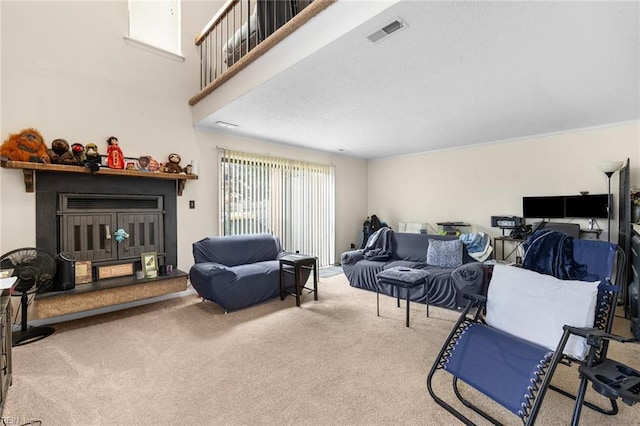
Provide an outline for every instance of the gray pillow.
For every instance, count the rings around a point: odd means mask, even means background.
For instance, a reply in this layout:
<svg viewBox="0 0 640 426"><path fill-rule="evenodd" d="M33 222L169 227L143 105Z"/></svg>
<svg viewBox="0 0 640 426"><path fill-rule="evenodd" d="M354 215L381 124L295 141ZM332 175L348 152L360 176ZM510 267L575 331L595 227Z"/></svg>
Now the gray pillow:
<svg viewBox="0 0 640 426"><path fill-rule="evenodd" d="M459 240L441 240L429 239L428 244L426 261L428 265L437 266L447 268L457 268L463 264L463 243Z"/></svg>

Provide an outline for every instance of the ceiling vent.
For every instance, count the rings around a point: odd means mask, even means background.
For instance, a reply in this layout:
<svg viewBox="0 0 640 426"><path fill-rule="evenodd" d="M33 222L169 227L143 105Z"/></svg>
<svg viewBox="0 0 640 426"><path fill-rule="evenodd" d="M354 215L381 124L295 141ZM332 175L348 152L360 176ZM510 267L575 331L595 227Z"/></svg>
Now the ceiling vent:
<svg viewBox="0 0 640 426"><path fill-rule="evenodd" d="M367 36L367 39L373 43L377 43L392 34L407 27L406 23L399 19L395 19L395 20L389 23L382 28L378 30Z"/></svg>

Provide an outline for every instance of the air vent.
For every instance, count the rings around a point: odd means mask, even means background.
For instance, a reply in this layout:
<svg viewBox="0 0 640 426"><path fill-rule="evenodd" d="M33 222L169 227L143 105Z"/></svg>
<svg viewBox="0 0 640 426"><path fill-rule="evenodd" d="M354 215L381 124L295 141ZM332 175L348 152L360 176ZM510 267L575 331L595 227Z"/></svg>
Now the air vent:
<svg viewBox="0 0 640 426"><path fill-rule="evenodd" d="M100 210L104 211L123 210L162 210L162 197L156 196L114 196L86 194L60 194L61 211L83 211Z"/></svg>
<svg viewBox="0 0 640 426"><path fill-rule="evenodd" d="M382 40L388 36L398 31L407 27L406 23L399 19L396 19L373 33L367 36L367 39L373 43L376 43Z"/></svg>

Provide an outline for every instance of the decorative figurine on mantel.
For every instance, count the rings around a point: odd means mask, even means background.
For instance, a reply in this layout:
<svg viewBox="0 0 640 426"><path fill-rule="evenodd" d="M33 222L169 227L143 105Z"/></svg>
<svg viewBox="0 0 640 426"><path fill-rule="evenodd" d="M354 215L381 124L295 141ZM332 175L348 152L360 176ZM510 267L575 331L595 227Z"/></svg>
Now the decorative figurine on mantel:
<svg viewBox="0 0 640 426"><path fill-rule="evenodd" d="M86 159L84 165L88 168L94 173L99 170L101 161L101 157L98 151L97 145L93 143L89 143L85 145L85 151Z"/></svg>
<svg viewBox="0 0 640 426"><path fill-rule="evenodd" d="M74 143L71 145L71 149L73 157L73 164L79 166L83 166L86 161L86 157L85 148L81 143Z"/></svg>
<svg viewBox="0 0 640 426"><path fill-rule="evenodd" d="M180 155L175 153L171 153L168 157L168 161L164 167L164 171L167 173L182 173L183 169L180 165L181 157Z"/></svg>
<svg viewBox="0 0 640 426"><path fill-rule="evenodd" d="M149 171L149 163L150 157L148 156L142 156L138 158L137 166L137 170L140 171L145 172Z"/></svg>
<svg viewBox="0 0 640 426"><path fill-rule="evenodd" d="M124 156L121 149L120 150L118 139L114 136L110 136L107 140L108 147L107 152L108 163L108 167L114 169L124 169Z"/></svg>
<svg viewBox="0 0 640 426"><path fill-rule="evenodd" d="M59 138L52 141L51 145L51 149L47 150L52 164L57 164L70 165L74 164L73 154L70 148L70 145L67 140Z"/></svg>
<svg viewBox="0 0 640 426"><path fill-rule="evenodd" d="M149 171L152 172L159 172L161 166L159 162L152 157L150 155L149 160Z"/></svg>

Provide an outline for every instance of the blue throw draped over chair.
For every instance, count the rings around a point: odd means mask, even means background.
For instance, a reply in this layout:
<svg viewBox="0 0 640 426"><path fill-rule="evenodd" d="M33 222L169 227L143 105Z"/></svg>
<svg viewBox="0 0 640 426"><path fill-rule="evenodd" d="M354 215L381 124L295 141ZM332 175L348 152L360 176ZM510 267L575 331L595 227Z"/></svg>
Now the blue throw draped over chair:
<svg viewBox="0 0 640 426"><path fill-rule="evenodd" d="M471 420L436 394L431 381L437 372L449 373L455 395L463 404L494 424L501 423L462 396L458 381L466 383L521 418L523 424L534 424L545 394L549 387L575 399L573 424L578 424L582 404L611 416L618 412L616 400L620 395L624 402L631 405L638 400L638 395L601 392L609 401L611 408L603 408L584 401L584 394L593 368L610 361L606 358L609 339L627 341L617 336L610 336L618 290L614 281L624 279L624 255L616 245L601 241L566 238L554 231L545 231L548 235L534 234L527 240L525 266L531 270L496 264L487 297L469 296L470 300L444 344L427 377L428 392L436 402L465 424L474 424ZM585 306L584 312L592 313L586 324L559 325L552 343L541 343L526 337L537 332L538 323L545 321L535 304L524 300L522 306L531 306L535 313L522 321L523 326L534 330L520 332L492 327L490 315L501 308L500 288L510 286L526 292L525 284L514 282L499 286L497 279L495 292L491 286L499 268L500 273L513 273L517 276L524 274L532 280L531 293L535 298L541 295L535 281L557 280L549 284L553 295L570 287L586 294L589 283L591 307ZM580 383L574 394L550 385L552 377L558 363L570 365L577 362L580 366ZM570 258L540 259L550 252L568 254ZM517 311L506 316L506 323L517 323L521 312ZM538 245L550 243L563 245L549 250ZM571 351L570 347L584 348L583 352L577 355ZM562 305L552 301L548 306ZM502 301L513 300L503 296Z"/></svg>

